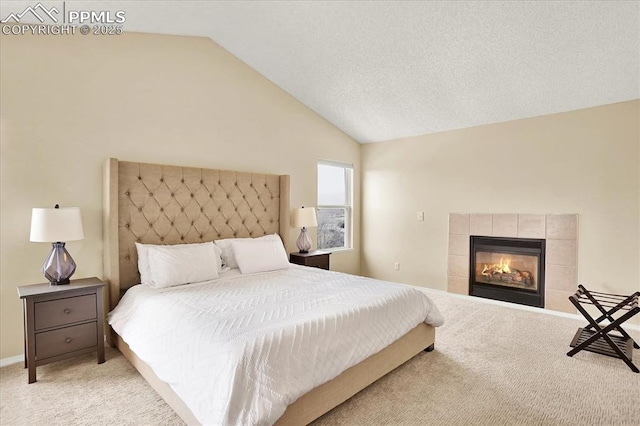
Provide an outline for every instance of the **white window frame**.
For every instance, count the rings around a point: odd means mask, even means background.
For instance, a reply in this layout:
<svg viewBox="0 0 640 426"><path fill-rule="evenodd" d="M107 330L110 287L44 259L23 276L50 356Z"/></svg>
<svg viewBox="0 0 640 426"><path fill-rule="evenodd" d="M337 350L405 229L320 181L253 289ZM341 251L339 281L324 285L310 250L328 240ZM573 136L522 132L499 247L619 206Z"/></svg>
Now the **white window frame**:
<svg viewBox="0 0 640 426"><path fill-rule="evenodd" d="M327 160L318 160L317 167L322 165L327 166L343 168L345 175L345 192L346 204L342 205L332 205L320 204L319 198L317 201L317 206L318 212L322 209L343 209L345 212L345 225L344 246L340 247L318 248L321 250L330 250L334 251L343 250L349 250L353 248L353 240L352 242L353 228L353 164ZM316 186L318 188L319 180L318 178Z"/></svg>

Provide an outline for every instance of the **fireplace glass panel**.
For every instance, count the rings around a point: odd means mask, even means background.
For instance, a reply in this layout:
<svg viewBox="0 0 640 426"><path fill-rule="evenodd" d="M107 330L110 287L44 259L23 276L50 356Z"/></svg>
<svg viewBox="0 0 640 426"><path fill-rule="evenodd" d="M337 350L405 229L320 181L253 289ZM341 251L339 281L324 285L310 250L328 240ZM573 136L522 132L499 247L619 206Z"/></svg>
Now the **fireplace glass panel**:
<svg viewBox="0 0 640 426"><path fill-rule="evenodd" d="M475 276L475 282L536 291L538 288L538 257L526 255L483 251L476 251Z"/></svg>

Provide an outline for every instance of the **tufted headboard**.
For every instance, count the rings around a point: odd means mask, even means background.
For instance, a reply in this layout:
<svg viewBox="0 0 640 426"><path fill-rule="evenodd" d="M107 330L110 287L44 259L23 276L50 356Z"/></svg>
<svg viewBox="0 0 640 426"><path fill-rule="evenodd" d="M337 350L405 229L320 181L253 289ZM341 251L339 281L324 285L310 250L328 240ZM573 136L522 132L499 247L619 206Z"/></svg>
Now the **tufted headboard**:
<svg viewBox="0 0 640 426"><path fill-rule="evenodd" d="M287 248L289 227L289 176L263 174L128 162L109 159L105 168L104 242L104 277L108 284L110 309L114 308L120 298L122 292L139 282L135 242L150 244L169 244L196 243L236 237L255 237L278 232Z"/></svg>

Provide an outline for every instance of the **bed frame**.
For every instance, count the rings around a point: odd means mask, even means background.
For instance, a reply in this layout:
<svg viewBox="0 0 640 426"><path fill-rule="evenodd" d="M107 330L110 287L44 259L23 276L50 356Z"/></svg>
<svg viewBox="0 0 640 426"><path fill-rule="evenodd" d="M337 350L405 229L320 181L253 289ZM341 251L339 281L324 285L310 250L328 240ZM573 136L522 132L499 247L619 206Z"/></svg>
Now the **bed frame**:
<svg viewBox="0 0 640 426"><path fill-rule="evenodd" d="M275 233L280 235L289 253L289 232L289 175L274 175L126 162L110 159L106 162L104 184L104 277L109 293L107 298L109 310L114 308L126 290L139 282L135 242L150 244L174 244L204 242L233 237L255 237ZM276 425L301 425L309 423L348 399L367 386L424 350L432 350L435 339L435 327L422 323L384 349L345 371L332 380L312 390L290 405ZM117 347L174 411L189 425L199 424L190 410L167 383L160 380L146 363L139 359L110 327L106 337L110 345Z"/></svg>

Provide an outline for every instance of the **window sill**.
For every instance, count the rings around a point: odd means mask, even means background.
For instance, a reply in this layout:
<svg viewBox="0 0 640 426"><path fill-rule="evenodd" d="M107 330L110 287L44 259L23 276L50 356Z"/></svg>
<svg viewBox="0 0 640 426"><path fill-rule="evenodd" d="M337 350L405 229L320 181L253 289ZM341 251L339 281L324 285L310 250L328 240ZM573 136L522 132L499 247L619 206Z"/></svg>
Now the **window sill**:
<svg viewBox="0 0 640 426"><path fill-rule="evenodd" d="M318 249L318 250L326 252L335 253L341 253L355 251L355 249L353 248L328 248L326 249Z"/></svg>

